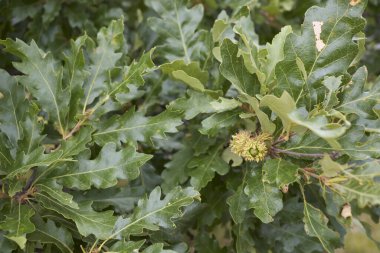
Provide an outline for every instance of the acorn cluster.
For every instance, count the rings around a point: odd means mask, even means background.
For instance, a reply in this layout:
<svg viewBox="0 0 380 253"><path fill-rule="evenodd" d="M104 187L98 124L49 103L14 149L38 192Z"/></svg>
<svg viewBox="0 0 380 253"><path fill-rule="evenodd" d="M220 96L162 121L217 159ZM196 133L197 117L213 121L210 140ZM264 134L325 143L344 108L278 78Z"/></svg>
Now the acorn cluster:
<svg viewBox="0 0 380 253"><path fill-rule="evenodd" d="M254 136L249 131L243 130L232 136L232 140L230 142L230 147L232 152L240 156L247 161L252 161L259 162L263 160L267 154L268 150L266 142L272 139L270 135L266 133L259 134Z"/></svg>

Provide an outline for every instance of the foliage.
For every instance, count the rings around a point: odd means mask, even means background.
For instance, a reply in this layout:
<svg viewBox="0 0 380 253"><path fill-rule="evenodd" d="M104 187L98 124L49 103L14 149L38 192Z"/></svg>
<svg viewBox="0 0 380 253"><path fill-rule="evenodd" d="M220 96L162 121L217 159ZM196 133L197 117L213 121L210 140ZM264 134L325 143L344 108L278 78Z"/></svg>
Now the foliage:
<svg viewBox="0 0 380 253"><path fill-rule="evenodd" d="M0 252L143 252L147 253L222 252L333 252L338 249L356 253L356 242L363 242L362 252L379 252L380 240L373 231L380 217L380 80L374 52L378 51L379 30L376 25L379 3L375 0L327 0L245 1L209 0L201 1L169 0L121 1L1 1L0 107Z"/></svg>

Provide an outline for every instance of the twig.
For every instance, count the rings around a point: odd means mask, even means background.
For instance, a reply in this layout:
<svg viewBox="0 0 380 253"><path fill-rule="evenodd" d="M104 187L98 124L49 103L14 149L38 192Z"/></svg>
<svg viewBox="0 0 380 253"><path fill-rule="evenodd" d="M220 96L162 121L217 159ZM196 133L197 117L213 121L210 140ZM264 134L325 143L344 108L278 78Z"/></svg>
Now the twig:
<svg viewBox="0 0 380 253"><path fill-rule="evenodd" d="M281 149L274 147L270 148L276 153L280 153L296 157L301 158L301 157L310 158L323 158L324 154L320 153L302 153L290 151Z"/></svg>
<svg viewBox="0 0 380 253"><path fill-rule="evenodd" d="M295 157L300 158L323 158L325 154L321 153L302 153L286 150L280 149L276 147L272 146L271 149L273 153L275 153L280 154L278 153L284 154ZM339 157L339 153L335 152L332 152L328 155L333 159L337 159L335 158Z"/></svg>

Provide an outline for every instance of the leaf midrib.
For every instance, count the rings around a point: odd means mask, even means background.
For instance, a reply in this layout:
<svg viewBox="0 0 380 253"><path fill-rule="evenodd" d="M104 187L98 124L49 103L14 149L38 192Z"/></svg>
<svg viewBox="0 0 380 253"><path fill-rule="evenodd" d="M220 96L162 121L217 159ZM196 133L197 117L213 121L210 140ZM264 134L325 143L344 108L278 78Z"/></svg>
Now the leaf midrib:
<svg viewBox="0 0 380 253"><path fill-rule="evenodd" d="M56 110L58 122L61 131L63 134L63 127L61 121L58 105L56 98L53 92L49 83L46 79L44 75L42 73L40 69L36 64L31 61L30 62L37 70L44 81L44 82L48 89L53 99L53 102Z"/></svg>
<svg viewBox="0 0 380 253"><path fill-rule="evenodd" d="M324 241L320 235L316 230L310 217L310 212L309 214L308 207L306 206L310 205L308 203L304 202L304 209L307 215L306 216L308 220L310 225L318 239L321 243L323 247L326 251L330 253L331 251L326 247L328 246L326 246Z"/></svg>

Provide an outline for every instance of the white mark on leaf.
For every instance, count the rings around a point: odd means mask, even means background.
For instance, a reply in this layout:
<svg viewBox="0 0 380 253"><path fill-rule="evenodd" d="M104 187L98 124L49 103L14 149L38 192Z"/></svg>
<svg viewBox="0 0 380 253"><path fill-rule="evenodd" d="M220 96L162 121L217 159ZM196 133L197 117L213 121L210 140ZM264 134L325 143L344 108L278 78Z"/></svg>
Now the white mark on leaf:
<svg viewBox="0 0 380 253"><path fill-rule="evenodd" d="M313 28L315 36L316 42L316 47L319 53L325 46L325 43L321 40L320 35L321 35L323 22L321 21L313 21Z"/></svg>
<svg viewBox="0 0 380 253"><path fill-rule="evenodd" d="M351 206L349 204L345 204L343 207L341 212L341 216L345 219L352 217Z"/></svg>

